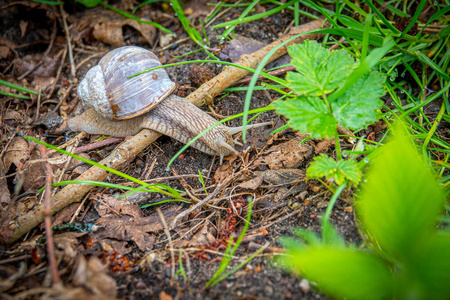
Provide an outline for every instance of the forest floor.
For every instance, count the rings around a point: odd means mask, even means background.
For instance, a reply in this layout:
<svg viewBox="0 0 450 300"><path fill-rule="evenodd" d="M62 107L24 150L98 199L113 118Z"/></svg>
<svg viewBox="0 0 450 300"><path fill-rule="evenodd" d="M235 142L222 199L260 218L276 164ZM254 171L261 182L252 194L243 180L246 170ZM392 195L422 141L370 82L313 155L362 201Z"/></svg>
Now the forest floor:
<svg viewBox="0 0 450 300"><path fill-rule="evenodd" d="M273 125L250 130L244 146L238 146L239 155L226 158L222 166L218 159L191 148L178 157L167 171L166 166L183 144L163 135L125 164L120 171L150 183L163 184L184 192L182 196L193 201L204 199L213 192L217 195L207 204L195 210L168 231L161 218L169 225L173 217L191 207L190 203L172 202L140 209L141 205L168 199L164 194L152 193L138 203L114 198L118 190L96 187L78 201L60 210L52 219L52 226L73 223L98 225L93 231L54 230L55 255L62 284L58 289L51 282L51 272L47 260L43 224L29 231L13 243L3 244L0 249L0 290L4 298L100 298L113 297L134 299L327 299L313 289L310 282L282 269L275 257L284 255L280 236L292 236L293 229L300 228L321 232L321 218L332 194L318 181L305 179L305 170L311 160L320 153L334 154L334 141L310 139L298 146L306 136L290 129L271 135L272 131L287 122L271 110L258 116L257 122L271 121ZM64 5L65 17L60 7L30 2L0 2L0 79L43 93L41 97L33 95L30 100L0 96L1 138L0 182L2 211L2 228L20 227L17 217L27 214L41 203L43 193L35 193L45 185L46 174L44 158L36 145L24 139L23 135L33 136L56 146L67 143L69 151L95 142L101 136L85 134L75 140L76 133L66 129L66 121L81 110L76 93L78 84L106 52L122 45L137 45L154 51L163 64L208 58L203 50L184 57L176 57L198 49L197 45L190 39L172 10L166 3L143 6L135 15L142 19L150 19L173 31L177 37L172 37L150 25L137 23L103 7L87 8L69 1ZM216 37L223 33L223 28L213 29L212 25L237 19L245 8L230 8L203 29L213 52L223 60L234 61L243 54L250 54L265 45L275 42L293 26L293 14L287 9L272 16L239 25L234 30L235 40L222 43ZM165 69L177 86L175 93L183 98L224 69L222 64L186 64ZM263 246L264 251L230 276L208 289L205 285L217 269L231 235L238 236L244 227L248 196L254 203L249 228L228 269L236 267ZM357 244L362 242L355 223L352 190L346 190L338 200L331 215L331 221L345 240ZM213 104L202 108L217 119L243 112L245 91L226 92L216 97ZM55 181L74 180L91 167L76 160L68 162L65 156L49 151ZM182 8L193 24L198 25L214 8L201 1L187 1ZM250 109L264 107L279 97L277 93L259 90L253 93ZM112 144L77 153L90 160L101 161L119 144ZM381 124L376 124L357 134L376 138L385 127ZM111 174L106 178L110 183L125 184L127 179ZM134 1L123 1L112 5L126 11ZM67 38L70 38L74 61L70 63ZM242 118L226 122L226 126L239 126ZM257 10L270 10L271 5L258 5ZM351 149L353 144L343 141L343 149ZM180 271L179 257L181 257L186 279ZM313 20L302 16L300 25ZM63 187L55 187L54 193Z"/></svg>

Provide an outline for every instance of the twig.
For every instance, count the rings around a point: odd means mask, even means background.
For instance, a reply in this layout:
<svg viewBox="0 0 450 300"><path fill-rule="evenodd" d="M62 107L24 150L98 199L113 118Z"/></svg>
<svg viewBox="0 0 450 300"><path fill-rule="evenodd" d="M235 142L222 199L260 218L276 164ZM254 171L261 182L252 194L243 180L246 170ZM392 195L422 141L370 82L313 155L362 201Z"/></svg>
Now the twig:
<svg viewBox="0 0 450 300"><path fill-rule="evenodd" d="M36 115L34 121L34 122L38 122L37 121L40 115L41 98L41 90L39 87L38 94L36 108Z"/></svg>
<svg viewBox="0 0 450 300"><path fill-rule="evenodd" d="M132 138L118 146L111 154L100 162L102 164L112 168L119 169L149 145L161 135L151 130L144 129ZM227 68L220 74L211 80L202 85L199 89L189 95L187 99L198 106L209 102L224 89L232 85L236 81L247 75L247 72L237 68ZM12 243L43 221L43 205L37 205L35 209L19 217L16 223L21 225L14 228L8 227L0 229L0 241L4 240L8 243ZM323 20L316 20L298 27L293 28L294 31L290 34L246 57L238 62L245 64L251 68L255 68L261 60L271 49L292 36L302 32L306 32L321 28ZM82 199L85 194L94 187L85 185L68 185L53 196L52 213L55 213L67 206ZM97 167L91 167L90 169L78 177L77 180L90 180L99 181L104 180L109 173L106 171ZM292 43L299 43L306 39L315 39L321 37L321 34L316 33L314 34L306 34L292 41ZM286 47L281 47L271 59L272 60L286 53Z"/></svg>
<svg viewBox="0 0 450 300"><path fill-rule="evenodd" d="M71 44L70 35L67 24L65 10L64 12L63 5L60 5L60 10L63 23L64 30L66 35L66 38L68 46L69 59L71 67L71 71L72 79L75 80L76 78L76 71L73 56L72 48Z"/></svg>
<svg viewBox="0 0 450 300"><path fill-rule="evenodd" d="M45 164L46 178L46 187L44 197L44 209L43 213L45 217L44 219L45 231L47 243L47 250L49 261L50 268L52 275L52 280L53 286L57 286L61 284L56 261L54 245L53 240L51 218L51 198L53 178L53 172L49 163L47 161ZM43 159L48 159L45 146L41 145L38 145L38 148Z"/></svg>
<svg viewBox="0 0 450 300"><path fill-rule="evenodd" d="M102 51L95 53L91 55L76 65L75 69L77 70L86 63L92 59L97 57L102 56L107 52L105 51Z"/></svg>
<svg viewBox="0 0 450 300"><path fill-rule="evenodd" d="M103 147L109 145L119 142L123 141L125 139L123 138L112 137L104 140L89 144L88 145L79 147L75 149L74 154L76 154L89 151Z"/></svg>
<svg viewBox="0 0 450 300"><path fill-rule="evenodd" d="M166 236L167 236L170 249L172 263L171 276L171 284L172 286L174 282L175 272L175 260L174 249L172 240L169 229L165 220L163 213L162 213L160 208L158 207L156 210L163 225Z"/></svg>
<svg viewBox="0 0 450 300"><path fill-rule="evenodd" d="M67 54L67 46L63 51L63 56L62 54L61 62L56 75L56 78L51 87L50 91L47 96L47 99L50 99L53 94L54 90L55 90L56 84L59 80L60 76Z"/></svg>
<svg viewBox="0 0 450 300"><path fill-rule="evenodd" d="M70 223L76 222L75 221L75 219L78 215L81 209L86 201L89 197L91 192L89 192L84 198L82 202L79 205L77 209L73 215L70 221Z"/></svg>
<svg viewBox="0 0 450 300"><path fill-rule="evenodd" d="M179 220L182 219L198 208L206 204L211 200L216 197L219 193L221 191L232 181L233 181L236 176L240 175L242 171L241 171L233 175L228 177L219 184L217 186L213 192L204 199L193 206L177 215L173 220L171 224L171 228L175 228Z"/></svg>
<svg viewBox="0 0 450 300"><path fill-rule="evenodd" d="M221 93L225 89L233 85L237 81L243 78L249 74L249 71L234 67L226 67L221 73L201 86L186 98L197 106L202 106L211 103L215 97ZM287 40L299 34L330 26L327 22L322 27L323 19L319 19L302 25L297 27L293 27L289 33L272 43L249 55L244 55L235 63L247 67L255 69L261 61L271 50ZM277 50L267 62L269 63L288 52L287 47L292 44L300 43L307 39L319 39L324 34L314 33L312 34L305 34L291 41L287 44Z"/></svg>

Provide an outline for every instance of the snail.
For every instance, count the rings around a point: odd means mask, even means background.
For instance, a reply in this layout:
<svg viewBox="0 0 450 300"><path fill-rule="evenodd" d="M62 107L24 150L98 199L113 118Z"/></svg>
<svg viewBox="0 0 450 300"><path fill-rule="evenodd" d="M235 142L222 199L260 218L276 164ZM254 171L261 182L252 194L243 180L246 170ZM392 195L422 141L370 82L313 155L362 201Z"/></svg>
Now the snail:
<svg viewBox="0 0 450 300"><path fill-rule="evenodd" d="M166 72L162 69L157 69L131 78L127 77L161 65L157 56L150 51L136 46L125 46L110 51L99 61L98 65L90 69L78 87L79 98L86 104L92 108L80 115L68 120L68 126L73 131L84 131L90 134L100 134L123 137L137 134L140 130L147 128L171 137L183 143L187 143L200 133L218 121L185 99L172 94L176 84L170 80ZM191 146L210 155L218 155L222 164L223 157L237 152L233 146L240 143L233 140L232 134L241 131L242 127L230 127L220 124L207 132L194 142ZM247 128L266 125L271 122L247 126Z"/></svg>

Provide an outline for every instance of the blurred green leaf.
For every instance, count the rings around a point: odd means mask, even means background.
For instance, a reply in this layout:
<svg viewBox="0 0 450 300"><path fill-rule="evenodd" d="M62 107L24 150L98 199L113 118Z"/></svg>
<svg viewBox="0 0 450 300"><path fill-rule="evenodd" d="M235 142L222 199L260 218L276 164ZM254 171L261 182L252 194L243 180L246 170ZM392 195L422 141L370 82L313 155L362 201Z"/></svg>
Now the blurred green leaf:
<svg viewBox="0 0 450 300"><path fill-rule="evenodd" d="M397 272L396 299L448 299L450 292L450 271L450 257L448 254L450 247L450 236L443 234L434 234L429 237L426 243L421 247L422 251L417 253L414 263L403 265L401 272Z"/></svg>
<svg viewBox="0 0 450 300"><path fill-rule="evenodd" d="M387 265L375 256L371 254L351 248L334 248L328 247L320 248L309 248L300 251L298 247L289 247L287 252L288 256L282 260L288 269L299 271L301 275L307 278L311 281L317 282L320 288L325 292L336 297L350 299L381 299L385 298L393 293L393 281L391 273Z"/></svg>
<svg viewBox="0 0 450 300"><path fill-rule="evenodd" d="M380 149L381 154L374 159L361 195L357 203L357 211L364 228L374 239L381 249L396 256L406 262L413 263L415 255L422 251L427 239L435 229L436 220L443 207L445 199L444 194L430 170L418 154L399 123L394 130L395 135L391 142Z"/></svg>
<svg viewBox="0 0 450 300"><path fill-rule="evenodd" d="M404 283L403 291L400 291L398 296L406 299L418 295L423 299L448 299L450 295L450 257L449 253L450 247L450 235L442 233L438 233L430 236L413 264L406 266L405 272L402 272L403 277L400 282Z"/></svg>

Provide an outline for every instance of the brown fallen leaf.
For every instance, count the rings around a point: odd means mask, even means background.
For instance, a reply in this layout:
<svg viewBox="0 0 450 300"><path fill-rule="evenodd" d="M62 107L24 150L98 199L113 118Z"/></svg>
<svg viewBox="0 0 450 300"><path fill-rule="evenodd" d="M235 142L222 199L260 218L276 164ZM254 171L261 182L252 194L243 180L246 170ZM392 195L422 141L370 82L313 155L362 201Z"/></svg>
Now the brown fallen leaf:
<svg viewBox="0 0 450 300"><path fill-rule="evenodd" d="M224 180L232 175L234 171L231 165L227 164L222 164L224 165L220 165L215 174L214 177L215 182L218 183L223 182Z"/></svg>
<svg viewBox="0 0 450 300"><path fill-rule="evenodd" d="M240 35L236 35L234 39L228 42L225 47L222 48L219 54L220 60L230 60L231 62L235 62L244 54L250 54L266 46L266 44L262 42L249 38Z"/></svg>
<svg viewBox="0 0 450 300"><path fill-rule="evenodd" d="M178 240L174 242L174 248L195 247L213 242L215 239L212 233L210 228L209 223L207 223L202 226L189 241L185 240Z"/></svg>
<svg viewBox="0 0 450 300"><path fill-rule="evenodd" d="M81 286L88 290L92 293L94 297L88 297L91 299L115 299L117 295L117 285L114 279L107 274L107 270L100 260L96 257L91 257L88 262L84 257L80 257L75 273L74 279L74 283L79 286Z"/></svg>
<svg viewBox="0 0 450 300"><path fill-rule="evenodd" d="M270 147L270 148L265 152L269 154L263 156L257 160L256 164L264 163L268 165L270 169L275 170L289 168L296 168L300 166L306 159L312 157L314 145L312 141L308 140L299 145L302 140L308 136L307 134L298 134L295 138L281 144Z"/></svg>
<svg viewBox="0 0 450 300"><path fill-rule="evenodd" d="M142 212L138 205L128 203L127 201L123 201L123 199L118 199L112 196L108 195L102 195L98 200L99 204L95 208L101 217L109 216L113 214L122 214L131 216L135 218L142 218Z"/></svg>
<svg viewBox="0 0 450 300"><path fill-rule="evenodd" d="M54 244L58 249L62 250L63 256L62 258L65 264L65 265L74 266L75 260L78 256L78 249L79 243L78 238L88 234L87 232L65 232L58 234L54 235Z"/></svg>
<svg viewBox="0 0 450 300"><path fill-rule="evenodd" d="M330 150L328 149L335 144L334 140L328 139L322 139L324 140L320 140L316 145L315 150L315 154L326 153Z"/></svg>
<svg viewBox="0 0 450 300"><path fill-rule="evenodd" d="M39 91L37 90L45 91L55 83L56 79L56 77L50 76L45 76L35 75L34 78L33 82L34 90Z"/></svg>
<svg viewBox="0 0 450 300"><path fill-rule="evenodd" d="M13 164L17 167L16 168L20 166L21 160L25 160L27 158L27 154L29 149L29 146L27 142L24 138L17 136L11 141L11 142L6 150L4 155L3 158L3 164L6 170L9 170L12 164Z"/></svg>
<svg viewBox="0 0 450 300"><path fill-rule="evenodd" d="M234 39L228 42L225 47L222 48L218 56L223 60L228 60L232 62L237 62L242 55L249 55L268 45L264 43L250 38L248 38L240 35L236 35ZM271 68L289 63L292 58L288 55L283 55L283 56L274 61L267 65L267 69Z"/></svg>
<svg viewBox="0 0 450 300"><path fill-rule="evenodd" d="M206 4L210 1L204 0L190 0L192 1L187 1L183 6L184 13L189 17L189 19L193 20L201 16L208 16L214 8L214 6L210 6Z"/></svg>
<svg viewBox="0 0 450 300"><path fill-rule="evenodd" d="M284 185L296 183L300 181L304 181L305 177L305 171L298 169L281 169L279 170L272 170L260 171L256 171L255 174L260 177L266 182L272 185Z"/></svg>
<svg viewBox="0 0 450 300"><path fill-rule="evenodd" d="M19 76L32 69L39 63L43 61L38 67L31 72L28 76L56 77L57 69L60 63L60 55L63 53L61 52L53 56L49 56L45 57L43 53L30 54L22 58L18 58L14 60L15 72L16 75Z"/></svg>
<svg viewBox="0 0 450 300"><path fill-rule="evenodd" d="M85 17L77 25L79 33L88 28L92 29L92 34L94 38L105 43L107 43L117 47L123 46L124 44L122 27L126 25L132 27L140 33L152 47L156 36L156 29L153 25L141 23L131 19L126 18L112 11L101 8L96 8L90 10L85 13Z"/></svg>
<svg viewBox="0 0 450 300"><path fill-rule="evenodd" d="M10 196L11 196L8 188L7 181L5 175L6 175L6 171L4 165L2 161L0 161L0 203L10 203Z"/></svg>
<svg viewBox="0 0 450 300"><path fill-rule="evenodd" d="M107 252L114 250L115 251L119 254L123 256L130 253L133 249L133 247L131 246L127 247L128 243L127 241L119 241L111 239L104 239L101 243L103 250Z"/></svg>
<svg viewBox="0 0 450 300"><path fill-rule="evenodd" d="M159 300L172 300L173 298L173 297L163 291L161 291L159 295Z"/></svg>
<svg viewBox="0 0 450 300"><path fill-rule="evenodd" d="M279 169L281 170L276 170L256 171L254 178L239 184L239 187L243 188L252 189L252 190L256 189L264 182L268 183L272 185L283 185L294 184L299 182L304 181L305 176L305 172L303 170L295 169Z"/></svg>
<svg viewBox="0 0 450 300"><path fill-rule="evenodd" d="M245 189L251 189L253 190L258 188L263 182L263 177L261 176L256 176L256 177L250 180L240 183L238 186Z"/></svg>
<svg viewBox="0 0 450 300"><path fill-rule="evenodd" d="M289 196L298 194L303 191L307 188L307 185L303 183L303 184L296 185L292 187L288 188L284 186L278 189L276 193L275 194L273 201L277 203Z"/></svg>
<svg viewBox="0 0 450 300"><path fill-rule="evenodd" d="M3 120L6 121L14 121L21 124L22 125L30 125L33 121L30 117L21 110L22 111L18 111L13 109L7 109L3 117Z"/></svg>
<svg viewBox="0 0 450 300"><path fill-rule="evenodd" d="M104 230L100 230L94 234L97 240L105 238L110 238L122 241L134 241L142 251L148 251L152 249L155 237L147 232L157 232L163 229L159 216L155 213L149 216L137 218L124 215L120 217L110 215L99 219L95 222L100 226L104 228ZM177 214L181 207L174 206L170 206L163 210L164 217L167 223L171 222Z"/></svg>
<svg viewBox="0 0 450 300"><path fill-rule="evenodd" d="M4 38L5 37L0 37L0 59L4 59L9 57L8 56L12 53L11 49L14 49L16 46L13 42L8 39Z"/></svg>

